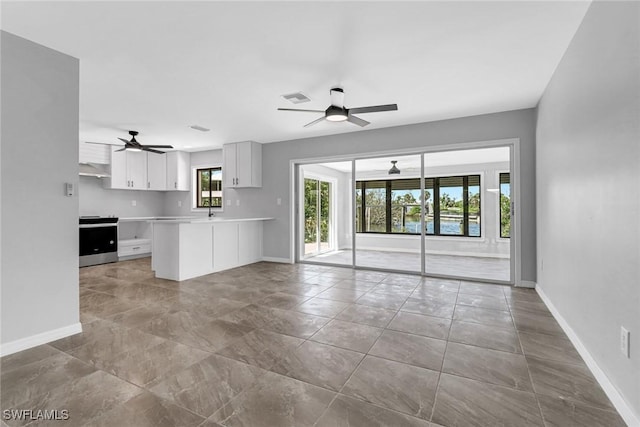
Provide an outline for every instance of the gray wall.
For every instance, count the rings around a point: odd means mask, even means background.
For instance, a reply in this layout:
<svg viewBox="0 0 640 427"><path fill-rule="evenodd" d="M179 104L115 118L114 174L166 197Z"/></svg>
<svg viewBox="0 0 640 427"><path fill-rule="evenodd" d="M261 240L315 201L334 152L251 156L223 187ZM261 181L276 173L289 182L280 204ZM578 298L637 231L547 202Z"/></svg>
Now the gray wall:
<svg viewBox="0 0 640 427"><path fill-rule="evenodd" d="M80 176L79 195L79 211L80 215L114 215L120 217L136 217L159 216L163 215L165 197L164 192L152 191L119 190L105 189L103 187L102 179ZM132 206L132 201L136 201L136 206Z"/></svg>
<svg viewBox="0 0 640 427"><path fill-rule="evenodd" d="M236 191L243 199L239 209L234 206L224 213L230 215L246 216L258 214L277 218L264 224L264 257L289 258L290 232L289 212L290 196L289 188L290 160L404 149L470 142L512 138L520 138L522 241L522 280L536 281L535 171L535 109L514 111L374 130L267 144L263 145L263 189L245 189ZM276 198L282 198L282 205L276 205Z"/></svg>
<svg viewBox="0 0 640 427"><path fill-rule="evenodd" d="M79 322L78 251L78 196L66 197L64 183L78 184L79 82L79 63L76 59L2 31L0 39L2 53L1 74L1 138L2 142L1 177L2 220L1 224L2 282L1 294L2 306L1 328L3 344L61 328L72 326Z"/></svg>
<svg viewBox="0 0 640 427"><path fill-rule="evenodd" d="M538 284L577 335L600 367L636 412L640 414L640 240L640 97L640 3L624 2L593 2L539 103L537 131ZM622 355L619 346L621 324L631 331L631 360Z"/></svg>

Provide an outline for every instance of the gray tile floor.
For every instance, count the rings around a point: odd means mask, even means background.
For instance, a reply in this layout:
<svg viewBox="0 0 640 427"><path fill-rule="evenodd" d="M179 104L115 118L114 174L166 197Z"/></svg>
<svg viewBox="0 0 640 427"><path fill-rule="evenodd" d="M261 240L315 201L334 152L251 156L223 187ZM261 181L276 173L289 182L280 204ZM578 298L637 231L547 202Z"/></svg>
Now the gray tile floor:
<svg viewBox="0 0 640 427"><path fill-rule="evenodd" d="M154 279L148 258L80 269L82 334L1 358L1 409L68 409L70 419L55 425L126 426L470 426L621 426L625 425L575 350L534 291L500 286L321 266L260 263L183 282ZM26 425L26 421L6 420L8 425Z"/></svg>
<svg viewBox="0 0 640 427"><path fill-rule="evenodd" d="M498 258L428 254L425 257L426 272L433 275L454 276L475 279L506 281L510 281L510 260L506 258ZM420 254L414 253L391 251L365 250L356 250L356 263L357 267L374 268L383 268L393 270L420 272L421 268ZM351 266L353 256L351 250L341 250L307 257L304 260L316 263L326 263Z"/></svg>

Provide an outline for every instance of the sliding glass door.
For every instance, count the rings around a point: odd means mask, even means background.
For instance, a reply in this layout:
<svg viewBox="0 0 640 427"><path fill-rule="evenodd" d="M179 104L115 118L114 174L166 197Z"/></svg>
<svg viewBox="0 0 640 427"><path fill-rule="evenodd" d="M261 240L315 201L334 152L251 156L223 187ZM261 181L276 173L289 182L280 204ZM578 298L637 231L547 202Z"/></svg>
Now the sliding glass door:
<svg viewBox="0 0 640 427"><path fill-rule="evenodd" d="M351 187L351 162L335 162L300 165L298 169L298 206L299 218L298 247L299 245L298 259L316 263L343 265L352 266L351 223L351 205L350 201Z"/></svg>
<svg viewBox="0 0 640 427"><path fill-rule="evenodd" d="M472 279L511 281L511 244L509 233L511 221L510 206L510 147L488 148L438 152L424 154L424 171L426 203L426 230L424 238L425 274L430 275L462 277Z"/></svg>
<svg viewBox="0 0 640 427"><path fill-rule="evenodd" d="M421 218L423 203L421 183L421 155L382 157L355 160L355 218L356 228L355 251L356 267L379 268L421 273Z"/></svg>
<svg viewBox="0 0 640 427"><path fill-rule="evenodd" d="M304 178L304 242L305 240L304 252L304 256L315 255L328 251L332 249L330 233L332 227L330 214L331 202L331 183L317 179Z"/></svg>
<svg viewBox="0 0 640 427"><path fill-rule="evenodd" d="M348 161L307 164L298 166L298 243L298 260L311 262L423 274L429 276L463 278L474 280L513 282L513 227L512 210L513 204L512 145L443 151L355 159Z"/></svg>

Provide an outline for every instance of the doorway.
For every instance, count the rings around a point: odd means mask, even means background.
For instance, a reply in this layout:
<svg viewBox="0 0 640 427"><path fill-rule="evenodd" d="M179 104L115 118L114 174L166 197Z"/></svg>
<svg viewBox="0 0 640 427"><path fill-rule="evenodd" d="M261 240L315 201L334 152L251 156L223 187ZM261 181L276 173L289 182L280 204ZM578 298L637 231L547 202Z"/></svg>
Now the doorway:
<svg viewBox="0 0 640 427"><path fill-rule="evenodd" d="M435 277L515 284L518 274L515 259L517 252L517 222L514 215L517 189L517 140L506 140L402 152L354 156L340 161L295 164L297 188L297 261L417 274Z"/></svg>
<svg viewBox="0 0 640 427"><path fill-rule="evenodd" d="M344 265L351 266L352 262L350 238L350 205L349 198L351 181L350 176L351 162L336 162L330 163L300 165L298 169L298 209L299 214L298 225L298 260L309 261L316 263Z"/></svg>

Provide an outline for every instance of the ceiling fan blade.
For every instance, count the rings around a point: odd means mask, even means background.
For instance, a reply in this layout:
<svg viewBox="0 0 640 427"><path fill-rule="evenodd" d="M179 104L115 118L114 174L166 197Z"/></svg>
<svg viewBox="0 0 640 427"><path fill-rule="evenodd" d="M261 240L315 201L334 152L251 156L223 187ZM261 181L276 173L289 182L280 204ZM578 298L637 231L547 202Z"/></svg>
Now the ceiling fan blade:
<svg viewBox="0 0 640 427"><path fill-rule="evenodd" d="M324 113L324 110L319 110L301 109L296 109L282 108L278 108L279 111L292 111L303 112L307 112Z"/></svg>
<svg viewBox="0 0 640 427"><path fill-rule="evenodd" d="M389 104L385 105L371 106L365 107L349 108L350 113L357 114L377 112L394 111L398 109L397 104Z"/></svg>
<svg viewBox="0 0 640 427"><path fill-rule="evenodd" d="M119 152L127 150L126 149L126 147L123 148L118 150L115 150L115 152Z"/></svg>
<svg viewBox="0 0 640 427"><path fill-rule="evenodd" d="M166 154L165 152L148 148L150 146L142 146L141 150L142 149L144 151L150 152L158 154Z"/></svg>
<svg viewBox="0 0 640 427"><path fill-rule="evenodd" d="M149 145L145 144L141 146L143 147L150 148L162 148L171 149L174 147L170 145Z"/></svg>
<svg viewBox="0 0 640 427"><path fill-rule="evenodd" d="M347 119L348 122L355 124L361 127L367 126L371 123L367 121L357 117L350 114L349 115Z"/></svg>
<svg viewBox="0 0 640 427"><path fill-rule="evenodd" d="M122 138L119 137L117 138L126 144L130 144L130 141L126 140Z"/></svg>
<svg viewBox="0 0 640 427"><path fill-rule="evenodd" d="M309 127L318 123L324 120L325 120L325 116L323 116L311 122L304 125L304 127Z"/></svg>
<svg viewBox="0 0 640 427"><path fill-rule="evenodd" d="M338 88L334 88L330 90L331 104L331 105L336 106L340 108L344 108L344 93L342 89Z"/></svg>
<svg viewBox="0 0 640 427"><path fill-rule="evenodd" d="M85 143L93 144L106 145L121 146L121 144L106 143L102 142L97 142L85 141Z"/></svg>

